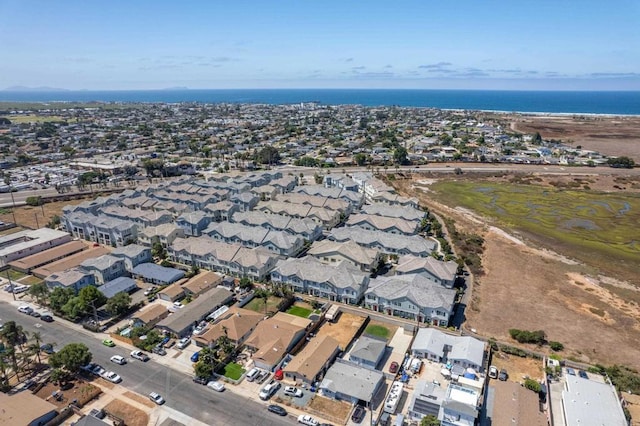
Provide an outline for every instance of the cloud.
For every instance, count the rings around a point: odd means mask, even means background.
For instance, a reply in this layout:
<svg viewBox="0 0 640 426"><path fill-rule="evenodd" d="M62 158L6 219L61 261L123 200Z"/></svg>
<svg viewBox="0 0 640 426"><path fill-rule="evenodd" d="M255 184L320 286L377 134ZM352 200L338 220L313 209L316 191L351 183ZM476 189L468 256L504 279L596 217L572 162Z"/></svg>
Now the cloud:
<svg viewBox="0 0 640 426"><path fill-rule="evenodd" d="M635 78L640 77L640 73L632 72L598 72L596 73L587 74L591 77L596 78Z"/></svg>
<svg viewBox="0 0 640 426"><path fill-rule="evenodd" d="M366 72L362 73L354 72L353 78L357 78L370 79L391 78L396 77L396 74L392 72Z"/></svg>
<svg viewBox="0 0 640 426"><path fill-rule="evenodd" d="M393 66L389 64L386 65L382 68L386 69L390 69L394 67Z"/></svg>
<svg viewBox="0 0 640 426"><path fill-rule="evenodd" d="M352 57L347 58L343 59L343 62L349 63L354 61L354 58Z"/></svg>
<svg viewBox="0 0 640 426"><path fill-rule="evenodd" d="M422 65L419 65L418 68L423 69L440 69L451 66L453 64L449 62L438 62L438 63Z"/></svg>
<svg viewBox="0 0 640 426"><path fill-rule="evenodd" d="M443 73L448 74L456 72L456 71L448 69L428 69L427 72L430 73Z"/></svg>
<svg viewBox="0 0 640 426"><path fill-rule="evenodd" d="M467 68L460 71L456 72L458 73L453 74L453 76L458 77L470 78L483 77L488 77L491 75L490 74L483 70L476 68Z"/></svg>
<svg viewBox="0 0 640 426"><path fill-rule="evenodd" d="M240 60L237 58L230 57L224 56L220 56L218 57L214 57L210 58L211 61L220 63L223 62L235 62Z"/></svg>
<svg viewBox="0 0 640 426"><path fill-rule="evenodd" d="M354 71L358 71L366 69L366 67L364 66L357 66L350 68Z"/></svg>
<svg viewBox="0 0 640 426"><path fill-rule="evenodd" d="M86 57L64 57L63 56L62 61L68 62L79 63L88 63L93 62L93 59Z"/></svg>

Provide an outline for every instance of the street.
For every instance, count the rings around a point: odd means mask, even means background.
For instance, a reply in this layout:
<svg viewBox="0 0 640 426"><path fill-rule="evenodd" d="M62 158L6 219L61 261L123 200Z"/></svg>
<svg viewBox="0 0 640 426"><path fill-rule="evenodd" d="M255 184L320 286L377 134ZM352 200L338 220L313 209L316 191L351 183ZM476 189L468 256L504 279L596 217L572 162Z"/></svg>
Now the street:
<svg viewBox="0 0 640 426"><path fill-rule="evenodd" d="M50 324L18 312L16 306L0 300L0 322L15 321L29 333L36 331L41 334L43 343L56 343L56 351L71 342L85 343L93 355L93 361L119 374L123 379L120 385L145 396L154 391L160 393L166 400L167 406L210 425L269 425L296 424L296 420L291 417L280 417L266 410L266 404L261 404L227 390L221 393L215 392L207 387L193 383L190 375L168 368L154 360L155 355L146 363L132 359L129 355L130 350L120 346L110 348L101 344L102 336L83 329L70 328L65 321L58 319ZM110 357L117 354L127 358L127 364L121 366L111 362Z"/></svg>

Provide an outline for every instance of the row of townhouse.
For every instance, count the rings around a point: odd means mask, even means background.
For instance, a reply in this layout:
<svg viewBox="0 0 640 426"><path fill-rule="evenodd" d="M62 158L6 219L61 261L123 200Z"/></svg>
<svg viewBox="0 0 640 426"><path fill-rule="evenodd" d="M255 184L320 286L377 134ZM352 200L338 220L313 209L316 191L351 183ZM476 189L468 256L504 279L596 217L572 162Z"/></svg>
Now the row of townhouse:
<svg viewBox="0 0 640 426"><path fill-rule="evenodd" d="M270 201L261 202L256 206L256 210L271 214L287 216L302 219L307 218L312 220L320 225L327 230L336 226L342 221L343 217L339 211L325 209L325 208L302 204L297 204L272 200Z"/></svg>
<svg viewBox="0 0 640 426"><path fill-rule="evenodd" d="M358 226L370 230L376 230L399 235L410 236L414 235L420 231L422 227L422 223L419 221L411 221L400 218L359 213L351 215L347 220L345 225L350 226Z"/></svg>
<svg viewBox="0 0 640 426"><path fill-rule="evenodd" d="M215 240L207 236L200 237L178 238L167 248L168 257L171 261L190 266L194 265L200 268L240 277L248 277L254 280L261 281L265 280L270 272L275 266L278 256L261 247L253 248L242 247L238 244L230 244Z"/></svg>
<svg viewBox="0 0 640 426"><path fill-rule="evenodd" d="M327 236L329 240L340 242L352 241L365 248L374 249L386 254L398 256L407 255L411 255L423 257L429 256L437 249L437 244L433 241L429 240L417 235L402 235L363 228L359 226L345 226L332 229Z"/></svg>
<svg viewBox="0 0 640 426"><path fill-rule="evenodd" d="M247 247L263 247L270 251L283 256L293 257L299 254L304 248L304 240L302 237L293 235L282 231L271 230L263 227L255 226L251 226L230 222L211 223L205 230L204 234L216 240L232 244L237 243Z"/></svg>
<svg viewBox="0 0 640 426"><path fill-rule="evenodd" d="M251 211L249 212L239 212L235 213L228 219L232 222L250 226L257 226L276 231L283 231L293 235L299 235L307 241L316 241L322 234L322 228L319 224L308 218L301 219L292 217L269 214L259 211Z"/></svg>
<svg viewBox="0 0 640 426"><path fill-rule="evenodd" d="M394 206L407 206L415 208L419 208L418 200L415 198L404 197L397 194L394 189L382 181L374 177L372 173L366 172L354 173L351 178L358 184L358 191L363 194L366 201L374 203L382 203Z"/></svg>
<svg viewBox="0 0 640 426"><path fill-rule="evenodd" d="M345 188L327 187L320 185L303 185L295 188L292 192L322 197L326 198L339 199L349 202L354 210L360 209L363 205L364 201L364 196L356 190L350 190Z"/></svg>
<svg viewBox="0 0 640 426"><path fill-rule="evenodd" d="M312 206L340 212L341 215L346 216L352 213L353 209L352 205L348 201L337 198L331 198L300 193L288 193L286 194L278 195L275 199L281 202Z"/></svg>
<svg viewBox="0 0 640 426"><path fill-rule="evenodd" d="M131 221L110 217L103 215L97 215L81 212L72 212L63 216L62 221L67 232L78 238L103 244L108 246L119 247L123 246L131 242L136 241L139 227L139 225Z"/></svg>

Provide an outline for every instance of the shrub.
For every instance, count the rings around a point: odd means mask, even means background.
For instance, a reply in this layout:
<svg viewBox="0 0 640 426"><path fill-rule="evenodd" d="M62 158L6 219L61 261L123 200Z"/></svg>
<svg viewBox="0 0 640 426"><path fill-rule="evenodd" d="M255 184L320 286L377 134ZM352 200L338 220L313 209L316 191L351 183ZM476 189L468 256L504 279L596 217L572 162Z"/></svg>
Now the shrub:
<svg viewBox="0 0 640 426"><path fill-rule="evenodd" d="M538 345L542 345L546 342L545 337L545 333L543 330L531 331L515 329L510 329L509 333L512 338L520 343L534 343Z"/></svg>
<svg viewBox="0 0 640 426"><path fill-rule="evenodd" d="M550 344L549 345L552 350L558 352L556 351L561 351L564 349L564 345L561 343L556 341L552 341L548 343Z"/></svg>
<svg viewBox="0 0 640 426"><path fill-rule="evenodd" d="M535 380L531 379L526 379L524 383L524 387L537 393L541 392L541 387L539 383Z"/></svg>
<svg viewBox="0 0 640 426"><path fill-rule="evenodd" d="M42 200L40 196L31 196L26 198L26 204L30 206L39 206L42 204Z"/></svg>

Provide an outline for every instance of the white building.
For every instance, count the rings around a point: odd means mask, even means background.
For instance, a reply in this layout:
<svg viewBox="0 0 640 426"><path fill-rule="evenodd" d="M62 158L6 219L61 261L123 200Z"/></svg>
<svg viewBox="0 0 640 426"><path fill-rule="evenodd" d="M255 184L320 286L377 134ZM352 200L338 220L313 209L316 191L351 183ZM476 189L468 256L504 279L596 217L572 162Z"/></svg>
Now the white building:
<svg viewBox="0 0 640 426"><path fill-rule="evenodd" d="M42 228L34 230L26 230L0 237L0 267L4 267L10 262L57 246L65 243L71 241L71 237L69 233L47 228Z"/></svg>

